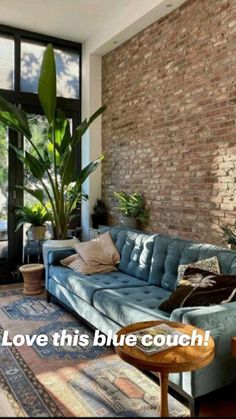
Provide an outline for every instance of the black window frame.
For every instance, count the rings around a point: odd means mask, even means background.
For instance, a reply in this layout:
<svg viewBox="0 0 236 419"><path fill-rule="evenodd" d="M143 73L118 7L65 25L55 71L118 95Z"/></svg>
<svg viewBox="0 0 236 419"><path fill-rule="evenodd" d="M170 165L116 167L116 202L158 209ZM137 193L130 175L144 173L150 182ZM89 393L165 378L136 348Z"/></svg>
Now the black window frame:
<svg viewBox="0 0 236 419"><path fill-rule="evenodd" d="M22 105L27 105L40 106L40 104L36 93L21 92L20 87L20 80L21 58L21 41L37 42L47 44L51 43L56 48L68 50L78 53L80 58L79 71L79 93L80 91L79 99L57 97L57 106L65 111L78 112L79 116L79 120L81 120L81 102L82 92L81 88L82 70L82 44L76 42L41 34L3 25L0 24L0 36L12 36L15 41L15 51L14 74L15 74L14 81L14 90L9 90L0 88L0 95L4 96L8 100L13 101Z"/></svg>

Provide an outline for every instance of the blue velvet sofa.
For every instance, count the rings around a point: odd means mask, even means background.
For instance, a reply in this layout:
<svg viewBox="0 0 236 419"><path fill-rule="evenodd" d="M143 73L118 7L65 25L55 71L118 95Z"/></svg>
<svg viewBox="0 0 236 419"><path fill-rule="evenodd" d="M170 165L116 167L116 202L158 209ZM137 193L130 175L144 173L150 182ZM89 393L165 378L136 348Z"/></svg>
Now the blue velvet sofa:
<svg viewBox="0 0 236 419"><path fill-rule="evenodd" d="M159 319L184 322L210 331L215 340L216 346L216 353L215 360L208 366L193 372L170 374L170 386L189 399L191 403L193 415L196 400L201 396L236 381L236 360L232 358L230 351L231 336L236 335L236 301L227 304L208 307L191 307L174 310L171 315L158 309L160 305L175 289L176 285L178 264L186 264L214 256L218 257L219 262L222 273L236 274L236 252L218 247L186 240L161 234L147 234L118 227L103 227L103 231L109 230L121 257L118 271L105 274L97 274L89 276L77 273L59 264L61 259L75 252L71 249L52 250L48 252L48 259L46 269L46 287L49 296L54 296L57 300L76 313L96 328L107 334L110 329L115 333L123 326L140 321Z"/></svg>

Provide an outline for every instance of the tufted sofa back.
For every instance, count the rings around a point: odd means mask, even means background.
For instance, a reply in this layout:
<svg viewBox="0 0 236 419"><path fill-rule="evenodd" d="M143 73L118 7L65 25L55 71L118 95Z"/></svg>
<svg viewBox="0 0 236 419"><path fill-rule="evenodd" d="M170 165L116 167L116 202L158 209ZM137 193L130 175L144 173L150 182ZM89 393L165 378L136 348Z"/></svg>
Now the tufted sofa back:
<svg viewBox="0 0 236 419"><path fill-rule="evenodd" d="M234 251L211 245L197 243L192 241L160 234L153 234L143 233L139 231L120 227L107 227L103 226L102 232L109 230L113 240L121 256L119 270L140 279L149 282L149 284L158 286L169 291L173 291L176 287L177 283L178 265L192 263L197 261L215 256L217 256L220 265L221 273L227 273L236 275L236 251Z"/></svg>
<svg viewBox="0 0 236 419"><path fill-rule="evenodd" d="M152 256L149 279L149 284L156 285L172 292L175 288L177 278L178 268L184 251L191 243L189 241L171 237L172 236L160 235L155 238L154 248Z"/></svg>
<svg viewBox="0 0 236 419"><path fill-rule="evenodd" d="M181 264L187 264L195 262L199 260L210 258L214 256L218 258L221 273L236 274L236 252L219 247L207 244L202 244L178 238L176 238L164 235L160 235L155 237L150 271L149 282L151 284L159 286L167 290L172 291L176 288L177 282L178 266Z"/></svg>
<svg viewBox="0 0 236 419"><path fill-rule="evenodd" d="M110 232L113 240L120 254L121 259L119 266L119 270L123 272L133 276L137 278L148 282L149 278L150 269L155 235L148 234L144 234L139 231L116 227L111 227ZM104 229L101 231L105 231Z"/></svg>

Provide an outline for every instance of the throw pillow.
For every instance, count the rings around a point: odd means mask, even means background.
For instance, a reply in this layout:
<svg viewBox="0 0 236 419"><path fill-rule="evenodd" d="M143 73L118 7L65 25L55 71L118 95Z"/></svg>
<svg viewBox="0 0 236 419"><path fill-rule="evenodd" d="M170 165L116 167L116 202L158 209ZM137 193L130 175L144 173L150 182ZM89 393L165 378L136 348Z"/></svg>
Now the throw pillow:
<svg viewBox="0 0 236 419"><path fill-rule="evenodd" d="M80 273L89 275L97 273L109 273L107 272L117 271L117 268L113 265L87 265L80 256L80 255L76 254L68 257L60 261L62 265L71 269L75 271L76 272L80 272Z"/></svg>
<svg viewBox="0 0 236 419"><path fill-rule="evenodd" d="M174 309L182 307L207 306L218 304L221 304L232 301L236 293L236 275L217 274L198 268L193 268L189 267L185 272L184 277L181 281L175 292L172 293L169 298L160 305L159 309L171 313Z"/></svg>
<svg viewBox="0 0 236 419"><path fill-rule="evenodd" d="M219 264L217 257L211 257L211 258L200 260L199 260L196 262L184 265L179 265L178 270L177 284L179 284L182 279L183 279L184 275L185 272L188 267L196 267L201 269L206 270L210 272L218 274L220 273L220 269Z"/></svg>
<svg viewBox="0 0 236 419"><path fill-rule="evenodd" d="M91 266L98 265L117 265L120 261L120 255L116 247L113 242L113 241L109 232L99 235L98 238L85 242L80 242L73 247L86 264Z"/></svg>

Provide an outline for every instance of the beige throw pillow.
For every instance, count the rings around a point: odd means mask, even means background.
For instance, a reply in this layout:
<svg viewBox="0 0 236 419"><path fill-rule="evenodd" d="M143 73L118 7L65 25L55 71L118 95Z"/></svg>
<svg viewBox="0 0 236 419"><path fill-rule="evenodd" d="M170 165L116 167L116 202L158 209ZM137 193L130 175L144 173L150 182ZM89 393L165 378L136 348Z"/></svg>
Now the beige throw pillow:
<svg viewBox="0 0 236 419"><path fill-rule="evenodd" d="M114 266L120 262L120 256L118 251L113 242L109 232L105 232L107 233L102 234L96 239L86 242L80 242L73 247L77 253L66 258L60 261L62 265L68 267L76 272L79 272L84 274L105 273L118 270L118 269Z"/></svg>
<svg viewBox="0 0 236 419"><path fill-rule="evenodd" d="M120 261L120 255L116 247L113 242L113 241L109 232L99 235L98 238L85 242L80 242L74 246L75 251L78 253L86 264L91 266L103 264L101 265L117 265Z"/></svg>
<svg viewBox="0 0 236 419"><path fill-rule="evenodd" d="M71 269L75 271L75 272L79 272L83 274L87 274L88 275L98 273L109 273L107 272L117 271L117 268L113 265L87 265L83 260L78 254L74 254L60 261L62 265Z"/></svg>
<svg viewBox="0 0 236 419"><path fill-rule="evenodd" d="M182 279L183 281L184 275L184 274L187 268L199 268L216 274L220 274L220 270L219 263L217 257L213 257L211 258L205 259L197 261L197 262L184 265L179 265L178 270L178 274L177 283L178 285Z"/></svg>

